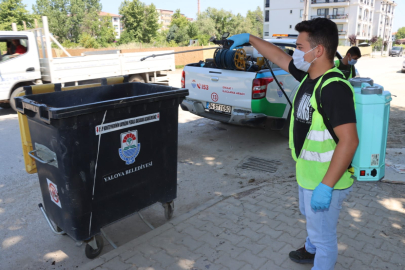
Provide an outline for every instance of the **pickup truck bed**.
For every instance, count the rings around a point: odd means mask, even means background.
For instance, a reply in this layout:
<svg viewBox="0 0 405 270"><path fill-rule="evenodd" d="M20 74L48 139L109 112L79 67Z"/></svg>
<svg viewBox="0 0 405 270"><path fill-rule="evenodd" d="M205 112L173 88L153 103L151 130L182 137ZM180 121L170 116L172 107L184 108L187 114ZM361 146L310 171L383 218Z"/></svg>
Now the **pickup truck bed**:
<svg viewBox="0 0 405 270"><path fill-rule="evenodd" d="M268 69L257 72L253 72L200 67L198 64L189 64L184 69L185 87L189 89L190 94L183 102L181 106L183 109L200 116L219 121L229 123L240 125L257 126L263 126L268 118L279 119L287 119L290 107L285 96L274 81L267 83L272 80L272 75ZM291 75L279 68L275 68L274 72L287 95L292 99L298 83ZM261 87L266 87L266 92L263 98L253 98L253 83L259 81L256 79L267 79L266 85ZM223 105L231 107L229 112L219 109L210 109L210 103Z"/></svg>

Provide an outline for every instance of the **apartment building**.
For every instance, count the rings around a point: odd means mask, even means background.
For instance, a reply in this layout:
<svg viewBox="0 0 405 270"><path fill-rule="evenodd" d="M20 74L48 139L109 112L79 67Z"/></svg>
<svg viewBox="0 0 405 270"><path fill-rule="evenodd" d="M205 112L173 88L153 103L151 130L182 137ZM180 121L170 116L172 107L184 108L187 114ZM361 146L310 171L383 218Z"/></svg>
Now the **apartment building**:
<svg viewBox="0 0 405 270"><path fill-rule="evenodd" d="M392 29L392 25L396 3L392 0L309 0L308 18L311 19L319 17L328 18L337 24L339 32L339 45L346 46L350 46L349 35L356 35L357 43L361 43L370 39L374 36L380 37L392 44L392 39L391 35ZM264 0L264 38L269 38L274 34L296 34L294 27L297 23L303 20L304 6L305 0Z"/></svg>
<svg viewBox="0 0 405 270"><path fill-rule="evenodd" d="M123 16L119 15L110 13L101 11L99 14L99 16L110 16L111 18L113 27L116 34L116 39L119 39L122 31L123 31L123 25L121 21L121 17Z"/></svg>
<svg viewBox="0 0 405 270"><path fill-rule="evenodd" d="M169 28L171 22L171 19L174 13L174 11L170 10L156 9L159 15L158 19L158 23L162 25L161 29L164 30L170 29Z"/></svg>

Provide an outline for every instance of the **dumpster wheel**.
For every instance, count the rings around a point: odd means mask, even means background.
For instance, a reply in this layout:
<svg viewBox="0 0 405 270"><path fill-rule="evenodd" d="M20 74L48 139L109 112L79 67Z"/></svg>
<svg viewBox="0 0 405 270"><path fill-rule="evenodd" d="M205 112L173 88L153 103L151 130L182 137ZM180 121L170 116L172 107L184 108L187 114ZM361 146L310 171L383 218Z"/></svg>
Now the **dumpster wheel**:
<svg viewBox="0 0 405 270"><path fill-rule="evenodd" d="M92 259L97 258L95 257L99 256L103 249L104 243L103 239L101 235L97 235L93 237L92 240L87 243L85 249L85 254L87 258ZM97 249L93 248L95 247L94 244L96 244Z"/></svg>
<svg viewBox="0 0 405 270"><path fill-rule="evenodd" d="M163 203L162 202L162 207L163 205L165 213L165 217L168 221L169 220L172 218L174 210L174 203L172 200L171 202Z"/></svg>

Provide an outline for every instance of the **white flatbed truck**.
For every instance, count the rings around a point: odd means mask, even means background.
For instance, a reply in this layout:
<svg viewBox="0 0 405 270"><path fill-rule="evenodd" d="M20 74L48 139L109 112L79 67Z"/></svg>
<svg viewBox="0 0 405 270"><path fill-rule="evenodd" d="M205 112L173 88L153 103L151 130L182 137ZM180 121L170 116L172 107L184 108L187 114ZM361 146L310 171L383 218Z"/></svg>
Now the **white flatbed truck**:
<svg viewBox="0 0 405 270"><path fill-rule="evenodd" d="M0 31L0 42L11 42L11 40L19 40L22 46L26 47L26 53L18 55L2 55L0 58L0 107L6 107L10 105L15 109L14 104L14 97L18 96L23 90L23 86L51 83L60 83L64 86L79 85L94 83L100 80L101 78L128 75L130 83L134 81L152 83L169 83L169 77L165 72L175 70L175 66L174 55L168 55L142 62L140 59L148 55L155 53L159 54L163 52L148 52L122 53L118 50L114 51L93 52L85 55L72 57L52 35L49 31L47 17L43 16L43 28L37 28L24 31ZM53 57L51 44L53 42L69 57ZM169 53L174 51L163 51Z"/></svg>

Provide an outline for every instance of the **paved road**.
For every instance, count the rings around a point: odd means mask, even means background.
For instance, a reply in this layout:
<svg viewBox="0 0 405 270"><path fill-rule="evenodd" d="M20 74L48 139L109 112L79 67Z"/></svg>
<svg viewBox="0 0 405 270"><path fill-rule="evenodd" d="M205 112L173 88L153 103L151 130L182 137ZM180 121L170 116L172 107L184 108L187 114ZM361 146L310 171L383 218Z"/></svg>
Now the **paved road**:
<svg viewBox="0 0 405 270"><path fill-rule="evenodd" d="M287 140L274 132L266 132L262 130L227 125L197 117L180 110L179 126L178 198L176 202L175 218L212 199L239 188L252 186L277 180L294 179L294 165L290 157ZM88 262L84 255L84 246L76 247L71 239L52 234L37 207L41 199L37 176L26 174L24 170L17 118L10 110L0 109L0 135L2 139L0 146L0 219L0 238L2 242L0 257L0 269L70 269ZM365 58L360 60L358 68L363 76L370 76L398 96L392 103L398 106L405 104L402 90L405 83L405 74L396 73L402 60L398 58ZM119 247L148 232L149 228L135 215L106 228L108 234ZM272 174L260 173L242 170L236 167L249 156L280 160L276 173ZM163 209L159 204L143 211L144 217L156 227L165 224ZM177 73L172 75L174 86L178 86L181 76ZM103 254L113 249L107 244L104 249ZM403 108L397 108L398 115L403 117ZM377 67L384 71L381 75L375 71Z"/></svg>

